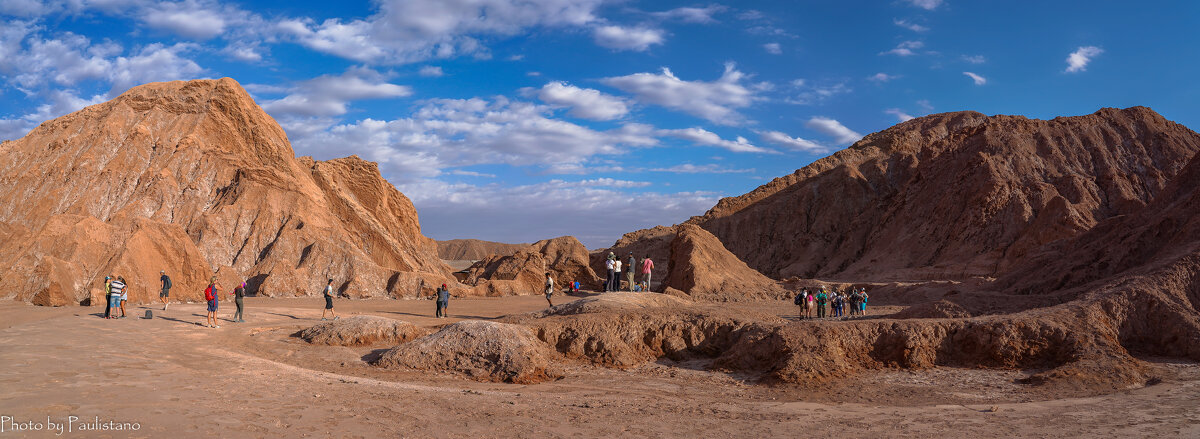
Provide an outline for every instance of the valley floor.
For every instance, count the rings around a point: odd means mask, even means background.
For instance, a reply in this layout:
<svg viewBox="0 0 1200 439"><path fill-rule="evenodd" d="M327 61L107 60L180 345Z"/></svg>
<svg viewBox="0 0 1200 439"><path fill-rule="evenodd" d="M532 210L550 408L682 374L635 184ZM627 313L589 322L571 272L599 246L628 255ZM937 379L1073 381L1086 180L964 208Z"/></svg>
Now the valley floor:
<svg viewBox="0 0 1200 439"><path fill-rule="evenodd" d="M311 346L290 334L319 322L321 299L248 298L246 323L231 323L232 303L221 303L221 329L205 328L202 304L173 304L170 308L133 306L128 319L103 320L99 308L45 308L16 303L0 304L0 419L6 419L0 437L53 437L55 432L12 432L13 423L64 423L71 415L87 422L137 423L138 431L79 431L58 437L371 437L818 437L830 436L1039 437L1200 437L1200 365L1163 360L1155 362L1163 379L1154 385L1093 397L1061 399L1013 382L1026 374L1021 371L938 368L917 372L896 370L872 372L830 388L753 384L753 378L706 371L703 362L675 363L666 360L624 371L579 364L569 366L566 379L535 385L480 383L450 374L384 371L365 364L387 345L358 348ZM449 319L433 319L432 301L341 300L336 303L341 315L371 314L433 327L465 318L482 319L541 309L546 301L536 297L453 299ZM790 316L795 308L779 302L732 305ZM148 308L155 311L153 320L138 319Z"/></svg>

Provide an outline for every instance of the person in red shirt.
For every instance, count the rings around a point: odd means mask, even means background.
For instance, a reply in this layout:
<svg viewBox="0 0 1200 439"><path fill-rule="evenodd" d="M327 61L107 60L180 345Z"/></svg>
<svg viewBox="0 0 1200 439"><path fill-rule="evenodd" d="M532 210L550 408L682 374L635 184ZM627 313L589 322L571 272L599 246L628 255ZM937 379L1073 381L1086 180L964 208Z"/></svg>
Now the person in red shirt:
<svg viewBox="0 0 1200 439"><path fill-rule="evenodd" d="M645 291L649 291L650 287L650 283L652 270L654 266L654 262L650 258L648 255L643 259L642 266L642 281L644 285Z"/></svg>

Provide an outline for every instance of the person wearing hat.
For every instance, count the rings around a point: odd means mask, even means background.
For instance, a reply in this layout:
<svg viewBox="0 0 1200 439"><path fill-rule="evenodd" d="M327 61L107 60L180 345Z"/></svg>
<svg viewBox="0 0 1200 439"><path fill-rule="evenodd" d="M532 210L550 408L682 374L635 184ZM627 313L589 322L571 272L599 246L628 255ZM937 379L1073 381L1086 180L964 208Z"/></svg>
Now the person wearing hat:
<svg viewBox="0 0 1200 439"><path fill-rule="evenodd" d="M628 285L629 290L632 291L634 290L635 280L635 275L636 271L635 268L637 265L637 261L632 251L629 251L628 258L626 268L626 277Z"/></svg>
<svg viewBox="0 0 1200 439"><path fill-rule="evenodd" d="M112 291L111 290L111 281L113 278L111 274L105 277L104 282L105 299L104 302L105 309L104 318L108 319L111 314L111 309L110 307Z"/></svg>
<svg viewBox="0 0 1200 439"><path fill-rule="evenodd" d="M332 314L334 321L339 318L333 308L333 296L334 292L332 286L333 278L328 279L327 285L323 291L323 295L325 299L325 307L323 311L321 320L327 320L326 313Z"/></svg>
<svg viewBox="0 0 1200 439"><path fill-rule="evenodd" d="M169 276L165 274L165 270L160 270L160 284L161 282L160 300L163 305L163 310L167 309L169 298L169 290L172 285L171 280Z"/></svg>
<svg viewBox="0 0 1200 439"><path fill-rule="evenodd" d="M442 284L440 288L436 292L436 318L443 318L447 317L446 311L448 307L448 302L450 295L446 284Z"/></svg>

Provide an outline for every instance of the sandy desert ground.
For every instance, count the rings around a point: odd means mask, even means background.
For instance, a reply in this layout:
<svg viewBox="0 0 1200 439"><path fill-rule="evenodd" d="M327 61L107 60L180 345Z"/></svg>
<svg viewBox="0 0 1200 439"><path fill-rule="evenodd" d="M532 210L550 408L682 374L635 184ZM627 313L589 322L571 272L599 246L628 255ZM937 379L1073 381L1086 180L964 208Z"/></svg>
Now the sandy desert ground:
<svg viewBox="0 0 1200 439"><path fill-rule="evenodd" d="M320 321L320 299L248 298L248 323L231 323L232 303L222 303L221 329L201 327L205 312L201 304L176 304L163 313L154 307L132 306L129 319L101 320L98 308L49 308L16 303L0 304L0 416L8 417L0 437L54 437L47 420L64 425L74 415L74 428L97 422L136 423L137 431L76 431L63 436L90 437L437 437L891 437L1081 437L1200 437L1200 365L1163 360L1155 362L1163 380L1150 386L1085 398L1058 399L1014 382L1026 372L940 368L917 372L896 370L870 373L832 387L756 384L754 378L706 371L702 362L678 364L665 360L626 371L574 364L563 379L535 385L483 383L452 374L386 371L365 362L388 346L353 348L310 345L291 335ZM486 319L544 308L541 297L454 299L450 319L431 319L433 302L417 300L339 300L341 315L370 314L432 327L463 319ZM779 301L732 305L791 315L793 308ZM42 423L42 431L12 431L14 423ZM156 319L140 319L146 309L155 309Z"/></svg>

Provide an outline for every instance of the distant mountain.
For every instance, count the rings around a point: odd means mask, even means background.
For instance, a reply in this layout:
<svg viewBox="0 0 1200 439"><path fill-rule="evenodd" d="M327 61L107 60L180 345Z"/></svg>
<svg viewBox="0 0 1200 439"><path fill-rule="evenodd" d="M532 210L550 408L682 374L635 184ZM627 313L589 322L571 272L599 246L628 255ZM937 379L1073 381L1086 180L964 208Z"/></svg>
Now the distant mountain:
<svg viewBox="0 0 1200 439"><path fill-rule="evenodd" d="M511 244L471 239L453 239L455 240L437 241L438 252L440 259L451 260L481 260L493 255L504 256L510 256L531 244Z"/></svg>

